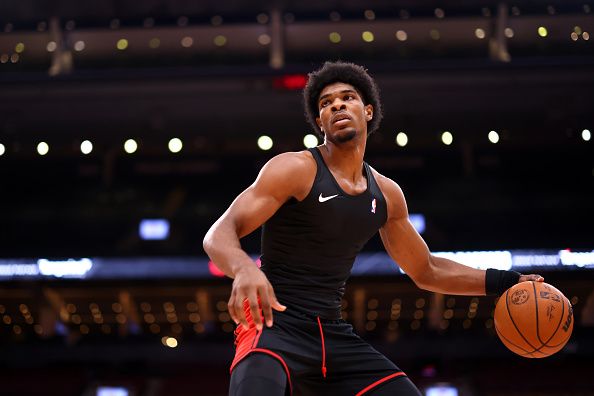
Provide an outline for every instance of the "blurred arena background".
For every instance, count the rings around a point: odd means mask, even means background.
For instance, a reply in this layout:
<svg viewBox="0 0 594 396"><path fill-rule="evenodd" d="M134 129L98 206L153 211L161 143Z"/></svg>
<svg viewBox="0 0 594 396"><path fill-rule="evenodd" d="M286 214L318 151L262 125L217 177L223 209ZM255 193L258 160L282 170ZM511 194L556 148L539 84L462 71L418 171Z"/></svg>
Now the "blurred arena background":
<svg viewBox="0 0 594 396"><path fill-rule="evenodd" d="M432 250L478 265L541 273L573 302L575 317L574 335L562 352L541 361L516 357L499 342L493 328L494 299L436 295L419 290L384 253L379 238L372 240L356 263L344 304L344 314L362 336L395 361L428 396L515 395L594 395L594 153L591 135L594 127L594 4L591 0L511 1L382 1L219 1L147 0L142 1L2 0L0 8L0 395L98 395L137 396L226 395L234 329L225 308L230 286L203 253L202 235L239 192L252 182L263 163L276 154L318 144L304 118L300 94L308 73L326 60L347 60L365 65L380 85L385 113L384 123L368 144L367 161L402 186L416 224ZM244 248L258 260L259 234L244 239Z"/></svg>

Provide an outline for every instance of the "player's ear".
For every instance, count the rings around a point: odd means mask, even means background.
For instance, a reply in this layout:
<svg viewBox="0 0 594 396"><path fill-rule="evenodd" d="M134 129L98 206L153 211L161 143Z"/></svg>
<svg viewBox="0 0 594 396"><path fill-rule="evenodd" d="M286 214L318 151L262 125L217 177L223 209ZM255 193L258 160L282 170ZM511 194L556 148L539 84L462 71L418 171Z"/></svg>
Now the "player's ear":
<svg viewBox="0 0 594 396"><path fill-rule="evenodd" d="M316 123L321 131L323 132L323 128L322 126L321 119L318 117L317 116L315 120L316 122Z"/></svg>
<svg viewBox="0 0 594 396"><path fill-rule="evenodd" d="M371 104L367 104L364 109L366 120L368 122L372 120L373 116L373 107Z"/></svg>

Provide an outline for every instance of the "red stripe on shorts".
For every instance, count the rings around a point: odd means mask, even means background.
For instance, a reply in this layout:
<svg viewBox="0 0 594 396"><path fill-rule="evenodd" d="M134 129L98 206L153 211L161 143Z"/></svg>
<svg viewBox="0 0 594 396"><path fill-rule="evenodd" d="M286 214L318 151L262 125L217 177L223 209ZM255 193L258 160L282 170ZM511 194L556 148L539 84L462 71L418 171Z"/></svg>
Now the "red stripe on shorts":
<svg viewBox="0 0 594 396"><path fill-rule="evenodd" d="M382 378L379 380L371 384L356 394L356 396L360 396L368 392L374 388L391 379L407 375L403 372L397 372Z"/></svg>
<svg viewBox="0 0 594 396"><path fill-rule="evenodd" d="M236 353L230 368L231 373L234 367L250 354L253 353L264 353L273 357L279 361L285 370L291 393L292 395L292 384L289 370L287 365L281 356L274 352L264 348L258 348L258 342L264 330L257 330L249 309L249 305L245 299L244 304L244 309L249 327L247 330L241 325L237 328L235 344L236 344Z"/></svg>

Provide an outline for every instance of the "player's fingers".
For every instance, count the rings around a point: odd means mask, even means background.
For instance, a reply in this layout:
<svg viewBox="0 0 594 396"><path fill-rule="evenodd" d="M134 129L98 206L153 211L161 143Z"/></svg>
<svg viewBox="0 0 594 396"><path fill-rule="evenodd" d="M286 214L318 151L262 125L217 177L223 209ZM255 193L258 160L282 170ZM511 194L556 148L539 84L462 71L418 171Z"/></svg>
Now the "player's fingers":
<svg viewBox="0 0 594 396"><path fill-rule="evenodd" d="M284 311L286 310L286 306L282 305L278 300L276 297L273 287L270 284L268 290L269 290L270 300L272 308L278 311Z"/></svg>
<svg viewBox="0 0 594 396"><path fill-rule="evenodd" d="M528 275L522 275L519 280L519 282L529 281L544 282L544 278L540 275L536 274L530 274Z"/></svg>
<svg viewBox="0 0 594 396"><path fill-rule="evenodd" d="M248 296L249 306L252 318L258 330L262 330L262 319L260 313L260 307L258 301L258 296L256 290L253 290Z"/></svg>
<svg viewBox="0 0 594 396"><path fill-rule="evenodd" d="M271 327L273 322L272 317L272 309L270 301L270 297L268 291L266 287L262 287L259 291L260 301L265 323L269 327Z"/></svg>
<svg viewBox="0 0 594 396"><path fill-rule="evenodd" d="M249 329L249 324L247 320L244 308L244 299L245 299L242 293L237 293L235 297L234 306L237 322L243 325L244 329Z"/></svg>

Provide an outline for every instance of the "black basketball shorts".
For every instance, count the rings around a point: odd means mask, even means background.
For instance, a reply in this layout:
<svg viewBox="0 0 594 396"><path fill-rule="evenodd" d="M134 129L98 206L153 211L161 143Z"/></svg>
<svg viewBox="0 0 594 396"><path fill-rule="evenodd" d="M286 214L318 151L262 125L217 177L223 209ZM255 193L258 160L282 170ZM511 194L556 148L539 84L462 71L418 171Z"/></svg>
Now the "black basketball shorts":
<svg viewBox="0 0 594 396"><path fill-rule="evenodd" d="M407 381L407 389L414 388L404 373L392 362L353 332L353 327L344 320L326 320L299 312L289 307L285 312L273 312L274 324L269 328L264 326L261 332L257 330L251 316L247 301L244 308L250 327L246 330L240 325L236 328L235 337L236 352L230 371L249 355L255 353L263 353L273 357L282 365L286 373L289 390L294 395L364 395L375 391L389 383L396 381Z"/></svg>

